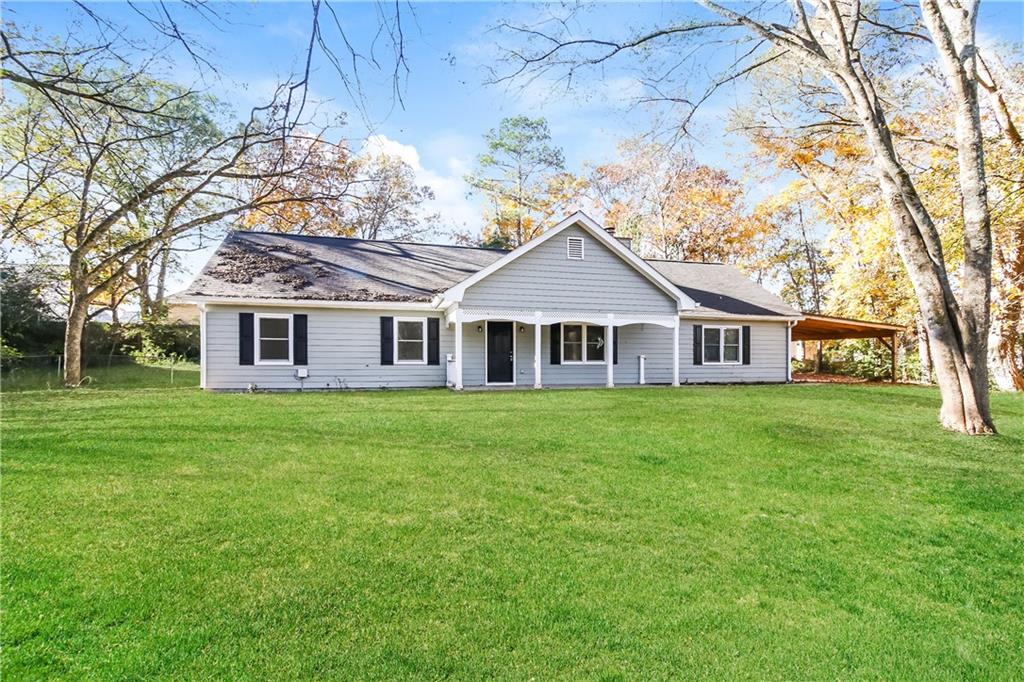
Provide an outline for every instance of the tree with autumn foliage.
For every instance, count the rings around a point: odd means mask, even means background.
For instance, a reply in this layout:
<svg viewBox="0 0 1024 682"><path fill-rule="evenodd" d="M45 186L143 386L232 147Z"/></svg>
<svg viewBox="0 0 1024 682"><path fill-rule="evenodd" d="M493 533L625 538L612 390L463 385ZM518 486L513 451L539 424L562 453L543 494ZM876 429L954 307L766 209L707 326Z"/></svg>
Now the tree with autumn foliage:
<svg viewBox="0 0 1024 682"><path fill-rule="evenodd" d="M425 204L435 197L430 186L417 184L413 168L399 157L382 153L353 155L345 144L330 144L318 139L293 141L285 153L291 156L304 155L315 160L308 175L292 178L288 184L278 183L274 190L280 201L247 213L241 223L248 228L275 232L370 239L406 239L422 236L436 228L440 216L427 210ZM314 189L327 193L334 199L313 203L302 200Z"/></svg>
<svg viewBox="0 0 1024 682"><path fill-rule="evenodd" d="M632 238L635 250L646 257L682 260L737 262L750 257L764 225L745 209L743 187L724 171L700 164L688 153L662 145L635 138L623 141L618 147L619 160L596 166L590 174L588 192L593 202L605 214L604 223L619 235Z"/></svg>
<svg viewBox="0 0 1024 682"><path fill-rule="evenodd" d="M585 72L605 69L615 60L632 57L641 61L645 82L654 95L646 101L675 108L676 134L685 134L696 109L722 86L778 66L789 68L800 85L794 95L777 103L798 106L802 117L793 133L816 129L850 132L859 136L871 159L858 166L882 198L892 224L896 246L911 283L928 337L942 403L938 418L943 427L970 434L995 433L989 403L988 347L993 289L993 230L979 92L1003 89L982 57L976 39L978 0L920 0L918 7L881 8L876 4L830 0L797 0L787 5L773 3L731 8L713 0L698 0L711 16L676 18L620 36L578 37L563 16L507 28L516 44L505 52L512 65L504 79L528 79L557 72L566 83L581 83ZM955 155L955 206L959 212L962 267L952 271L944 251L941 226L931 213L910 164L901 151L900 122L910 100L893 95L886 85L902 57L911 54L935 74L941 105L949 111L949 144ZM703 93L692 93L685 76L702 50L725 42L734 44L736 57ZM1013 112L1007 105L999 113Z"/></svg>
<svg viewBox="0 0 1024 682"><path fill-rule="evenodd" d="M842 125L805 126L799 99L815 95L801 90L799 74L781 64L764 69L746 106L737 112L732 123L753 143L755 164L771 178L795 177L780 197L802 195L810 200L810 218L829 227L828 250L835 285L826 303L827 312L838 315L892 320L903 323L917 342L923 378L930 376L930 343L910 279L895 247L895 234L889 210L870 173L870 151L858 129ZM994 94L983 111L985 164L992 199L991 222L993 249L992 325L989 334L989 369L996 385L1007 390L1024 390L1024 331L1021 310L1024 270L1024 190L1021 141L1015 123L1022 113L1022 70L1019 65L1009 68L993 57L988 59L989 86ZM950 105L943 106L942 85L933 70L907 68L900 77L882 81L891 97L905 103L892 125L895 142L937 227L947 268L957 273L963 266L962 214L958 198L959 186L957 153Z"/></svg>

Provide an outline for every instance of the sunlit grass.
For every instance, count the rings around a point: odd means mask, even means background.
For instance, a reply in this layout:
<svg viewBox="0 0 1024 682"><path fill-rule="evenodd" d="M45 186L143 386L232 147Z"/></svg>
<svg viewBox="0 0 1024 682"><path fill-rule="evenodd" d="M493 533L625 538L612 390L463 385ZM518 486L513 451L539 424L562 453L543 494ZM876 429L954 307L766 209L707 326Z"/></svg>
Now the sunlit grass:
<svg viewBox="0 0 1024 682"><path fill-rule="evenodd" d="M23 393L3 396L3 670L6 678L487 678L1009 679L1024 667L1024 399L1004 394L992 399L1002 436L970 440L937 427L938 394L928 389L870 386L759 386L454 394L446 391L308 394L207 394L190 390Z"/></svg>

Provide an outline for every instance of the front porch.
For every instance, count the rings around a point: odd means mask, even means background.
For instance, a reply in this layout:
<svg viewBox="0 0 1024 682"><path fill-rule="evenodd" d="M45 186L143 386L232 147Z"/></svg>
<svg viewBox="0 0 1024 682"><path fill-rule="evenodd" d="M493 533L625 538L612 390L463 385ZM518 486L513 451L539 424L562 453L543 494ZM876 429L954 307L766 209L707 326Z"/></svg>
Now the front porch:
<svg viewBox="0 0 1024 682"><path fill-rule="evenodd" d="M446 314L445 324L454 330L454 351L447 359L447 385L455 389L494 387L539 389L546 387L640 385L651 383L669 383L679 385L679 319L677 315L636 314L628 315L588 311L559 311L462 308L454 305Z"/></svg>

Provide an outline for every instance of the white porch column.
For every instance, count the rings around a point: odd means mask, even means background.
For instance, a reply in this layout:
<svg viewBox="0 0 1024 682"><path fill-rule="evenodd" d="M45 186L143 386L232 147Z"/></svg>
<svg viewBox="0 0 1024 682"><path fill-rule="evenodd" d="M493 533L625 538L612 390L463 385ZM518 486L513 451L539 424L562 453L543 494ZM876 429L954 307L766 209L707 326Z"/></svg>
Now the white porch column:
<svg viewBox="0 0 1024 682"><path fill-rule="evenodd" d="M792 383L792 364L791 359L792 329L796 322L791 321L787 323L786 336L786 355L785 359L786 363L786 383ZM893 353L895 353L895 345L893 348Z"/></svg>
<svg viewBox="0 0 1024 682"><path fill-rule="evenodd" d="M677 317L673 330L673 377L672 386L680 386L679 353L679 320Z"/></svg>
<svg viewBox="0 0 1024 682"><path fill-rule="evenodd" d="M614 387L613 373L614 369L614 327L610 318L609 322L605 328L606 350L605 356L606 362L606 387Z"/></svg>
<svg viewBox="0 0 1024 682"><path fill-rule="evenodd" d="M463 390L463 374L462 370L463 364L463 330L462 315L460 310L456 310L454 318L455 318L455 390Z"/></svg>
<svg viewBox="0 0 1024 682"><path fill-rule="evenodd" d="M541 338L542 326L540 322L541 313L538 311L536 314L537 319L534 325L534 388L538 389L542 387L541 364Z"/></svg>

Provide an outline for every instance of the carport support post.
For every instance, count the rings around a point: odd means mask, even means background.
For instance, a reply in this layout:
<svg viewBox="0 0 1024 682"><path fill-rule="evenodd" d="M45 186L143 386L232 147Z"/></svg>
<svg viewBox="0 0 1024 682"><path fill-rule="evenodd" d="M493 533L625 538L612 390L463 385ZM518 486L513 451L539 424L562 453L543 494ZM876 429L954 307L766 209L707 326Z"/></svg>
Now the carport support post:
<svg viewBox="0 0 1024 682"><path fill-rule="evenodd" d="M891 383L897 383L897 334L893 333L891 337L891 344L890 348L891 352Z"/></svg>

